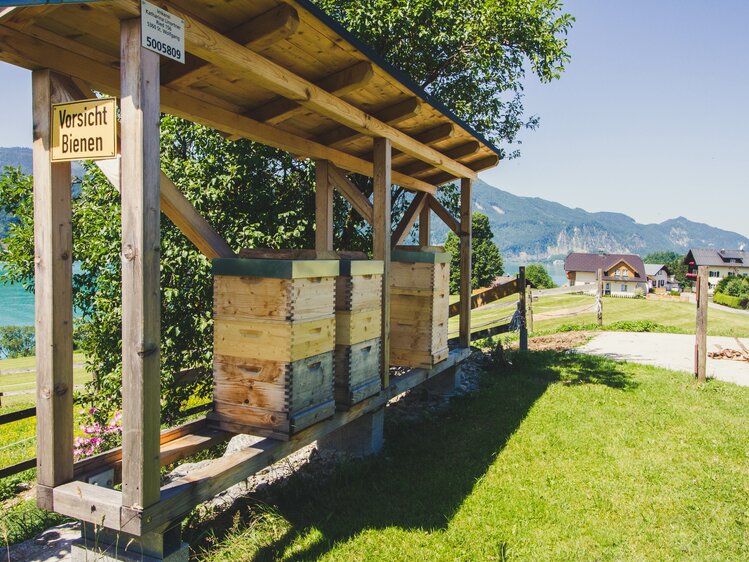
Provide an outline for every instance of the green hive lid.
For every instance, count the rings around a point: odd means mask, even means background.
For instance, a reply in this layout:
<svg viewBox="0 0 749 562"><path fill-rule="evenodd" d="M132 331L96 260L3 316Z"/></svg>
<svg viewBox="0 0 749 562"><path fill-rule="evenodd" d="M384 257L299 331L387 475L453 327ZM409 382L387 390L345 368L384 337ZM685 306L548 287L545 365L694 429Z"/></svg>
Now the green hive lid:
<svg viewBox="0 0 749 562"><path fill-rule="evenodd" d="M391 252L391 260L399 262L426 263L449 263L452 258L451 254L447 252L433 252L409 250L402 250L396 249Z"/></svg>
<svg viewBox="0 0 749 562"><path fill-rule="evenodd" d="M352 276L353 275L382 275L384 272L384 262L380 260L360 260L340 259L340 275Z"/></svg>
<svg viewBox="0 0 749 562"><path fill-rule="evenodd" d="M244 276L289 279L298 278L331 277L339 275L339 260L300 260L278 259L253 259L231 258L217 258L212 261L213 275Z"/></svg>

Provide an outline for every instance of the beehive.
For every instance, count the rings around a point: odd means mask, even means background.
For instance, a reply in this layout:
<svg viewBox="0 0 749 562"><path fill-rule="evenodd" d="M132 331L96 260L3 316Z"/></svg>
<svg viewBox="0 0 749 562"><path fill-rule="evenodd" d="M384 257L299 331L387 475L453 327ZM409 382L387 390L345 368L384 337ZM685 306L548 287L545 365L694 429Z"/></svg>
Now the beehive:
<svg viewBox="0 0 749 562"><path fill-rule="evenodd" d="M391 258L390 355L391 364L397 366L430 368L448 357L448 324L450 261L452 255L431 247L428 251L410 248L393 250Z"/></svg>
<svg viewBox="0 0 749 562"><path fill-rule="evenodd" d="M334 414L335 284L340 264L334 260L242 259L218 259L213 262L214 282L214 411L210 416L224 429L285 439L294 433Z"/></svg>
<svg viewBox="0 0 749 562"><path fill-rule="evenodd" d="M340 275L337 279L336 294L335 398L338 408L345 409L378 392L381 387L382 280L384 265L381 261L341 259L340 264Z"/></svg>

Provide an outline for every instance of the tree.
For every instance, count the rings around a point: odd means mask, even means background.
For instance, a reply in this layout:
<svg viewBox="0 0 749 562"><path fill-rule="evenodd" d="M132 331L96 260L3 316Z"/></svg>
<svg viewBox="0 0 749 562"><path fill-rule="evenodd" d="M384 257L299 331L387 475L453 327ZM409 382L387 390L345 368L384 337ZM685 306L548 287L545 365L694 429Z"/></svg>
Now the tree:
<svg viewBox="0 0 749 562"><path fill-rule="evenodd" d="M525 269L526 279L536 287L540 289L553 288L557 286L542 264L529 264Z"/></svg>
<svg viewBox="0 0 749 562"><path fill-rule="evenodd" d="M472 273L471 286L473 290L490 286L496 277L503 275L503 259L494 241L488 217L480 213L474 213L472 217ZM451 231L444 245L445 251L452 254L450 277L450 292L455 295L460 289L460 239Z"/></svg>
<svg viewBox="0 0 749 562"><path fill-rule="evenodd" d="M716 287L715 292L743 299L749 299L749 278L737 276L734 276L723 277Z"/></svg>
<svg viewBox="0 0 749 562"><path fill-rule="evenodd" d="M494 143L514 144L522 128L535 129L539 122L538 116L524 117L523 86L527 66L543 83L559 78L569 60L566 36L574 21L572 16L563 12L558 0L314 0L317 4L390 63L407 74L411 79Z"/></svg>
<svg viewBox="0 0 749 562"><path fill-rule="evenodd" d="M13 358L29 356L34 354L35 348L35 334L33 326L0 326L0 358Z"/></svg>

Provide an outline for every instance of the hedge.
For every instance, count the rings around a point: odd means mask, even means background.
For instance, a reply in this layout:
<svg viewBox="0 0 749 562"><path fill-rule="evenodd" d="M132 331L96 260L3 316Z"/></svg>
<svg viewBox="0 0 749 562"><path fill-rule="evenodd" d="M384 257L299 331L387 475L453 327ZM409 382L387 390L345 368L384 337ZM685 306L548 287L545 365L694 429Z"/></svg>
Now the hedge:
<svg viewBox="0 0 749 562"><path fill-rule="evenodd" d="M720 293L715 293L713 299L715 303L739 309L747 309L747 305L749 304L749 299L745 298L731 296Z"/></svg>

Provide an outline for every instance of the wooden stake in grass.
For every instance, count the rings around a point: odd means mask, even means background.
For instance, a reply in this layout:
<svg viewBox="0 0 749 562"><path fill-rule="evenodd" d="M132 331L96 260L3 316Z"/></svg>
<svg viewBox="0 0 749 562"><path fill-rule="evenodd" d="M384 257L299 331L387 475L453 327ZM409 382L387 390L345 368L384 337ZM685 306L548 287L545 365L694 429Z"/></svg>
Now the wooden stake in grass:
<svg viewBox="0 0 749 562"><path fill-rule="evenodd" d="M525 267L521 266L519 269L519 283L518 283L520 318L520 351L528 351L528 337L527 320L526 297L526 286Z"/></svg>
<svg viewBox="0 0 749 562"><path fill-rule="evenodd" d="M707 338L708 285L708 268L705 266L699 266L698 270L697 285L697 302L695 356L695 375L698 381L702 383L706 381Z"/></svg>
<svg viewBox="0 0 749 562"><path fill-rule="evenodd" d="M597 297L596 301L597 321L598 326L602 326L603 324L602 295L603 297L603 271L600 267L597 271Z"/></svg>

